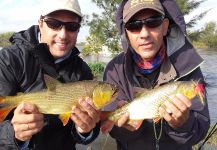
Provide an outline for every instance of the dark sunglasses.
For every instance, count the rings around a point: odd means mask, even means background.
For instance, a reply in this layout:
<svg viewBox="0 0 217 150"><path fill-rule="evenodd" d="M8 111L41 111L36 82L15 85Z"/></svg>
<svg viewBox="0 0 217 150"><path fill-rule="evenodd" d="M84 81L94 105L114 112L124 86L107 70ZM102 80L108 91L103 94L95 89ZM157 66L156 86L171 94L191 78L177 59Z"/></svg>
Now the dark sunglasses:
<svg viewBox="0 0 217 150"><path fill-rule="evenodd" d="M161 16L157 15L159 16L152 16L152 17L141 20L133 20L129 22L128 21L125 25L125 27L128 31L135 32L140 32L143 26L144 25L150 28L155 28L159 26L163 23L164 17L165 16Z"/></svg>
<svg viewBox="0 0 217 150"><path fill-rule="evenodd" d="M55 30L59 30L64 26L66 27L64 28L68 31L73 32L77 31L80 27L81 25L79 23L75 22L64 22L57 20L53 18L43 18L42 20L46 23L48 27Z"/></svg>

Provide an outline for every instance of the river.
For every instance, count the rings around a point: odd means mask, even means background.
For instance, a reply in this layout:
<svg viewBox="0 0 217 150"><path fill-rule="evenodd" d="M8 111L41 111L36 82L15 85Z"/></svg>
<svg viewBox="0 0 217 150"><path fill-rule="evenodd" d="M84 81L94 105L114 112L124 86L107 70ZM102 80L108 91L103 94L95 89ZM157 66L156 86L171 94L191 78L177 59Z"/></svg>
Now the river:
<svg viewBox="0 0 217 150"><path fill-rule="evenodd" d="M211 119L211 123L213 124L217 122L217 110L216 112L217 106L217 50L206 50L198 49L198 52L203 58L205 60L201 67L203 73L206 81L208 85L207 86L207 95L209 110Z"/></svg>

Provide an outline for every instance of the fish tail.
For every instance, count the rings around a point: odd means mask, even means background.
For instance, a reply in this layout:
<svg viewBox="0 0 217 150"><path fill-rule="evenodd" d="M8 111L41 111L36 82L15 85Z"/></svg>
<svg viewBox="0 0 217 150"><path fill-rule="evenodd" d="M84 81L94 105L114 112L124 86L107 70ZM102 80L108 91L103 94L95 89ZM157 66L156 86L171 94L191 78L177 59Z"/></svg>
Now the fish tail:
<svg viewBox="0 0 217 150"><path fill-rule="evenodd" d="M195 90L200 99L201 102L204 106L205 103L205 99L204 101L205 97L205 85L202 83L197 82L195 86Z"/></svg>

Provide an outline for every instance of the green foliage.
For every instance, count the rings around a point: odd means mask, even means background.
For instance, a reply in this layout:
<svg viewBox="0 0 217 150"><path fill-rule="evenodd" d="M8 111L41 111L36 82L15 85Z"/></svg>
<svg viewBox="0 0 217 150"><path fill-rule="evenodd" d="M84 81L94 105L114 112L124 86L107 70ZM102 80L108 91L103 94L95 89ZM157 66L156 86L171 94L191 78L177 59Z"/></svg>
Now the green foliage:
<svg viewBox="0 0 217 150"><path fill-rule="evenodd" d="M120 37L118 34L117 28L115 24L115 15L117 8L122 0L92 0L102 11L101 15L100 15L93 13L92 16L93 19L86 24L91 27L90 28L90 35L87 39L87 43L84 49L84 53L87 54L94 52L97 54L101 50L103 46L108 47L109 51L110 51L114 54L119 52L121 50L120 45Z"/></svg>
<svg viewBox="0 0 217 150"><path fill-rule="evenodd" d="M190 36L191 34L190 38L193 42L194 46L198 48L205 48L205 47L210 49L211 48L216 49L217 47L217 26L215 22L210 22L204 25L206 26L199 31L200 30L198 30L194 32L191 33Z"/></svg>
<svg viewBox="0 0 217 150"><path fill-rule="evenodd" d="M207 0L176 0L176 1L182 12L184 16L187 15L188 15L193 11L198 8L201 4L202 3L206 1ZM191 27L192 28L196 25L197 21L201 20L207 13L210 10L206 10L208 11L202 12L199 14L192 17L189 22L186 23L187 29L188 31Z"/></svg>
<svg viewBox="0 0 217 150"><path fill-rule="evenodd" d="M0 36L0 47L6 47L12 44L9 42L9 38L15 33L13 32L8 32L4 33L1 33Z"/></svg>
<svg viewBox="0 0 217 150"><path fill-rule="evenodd" d="M92 72L95 78L96 77L102 75L104 70L104 65L101 63L90 63L88 64L91 69Z"/></svg>

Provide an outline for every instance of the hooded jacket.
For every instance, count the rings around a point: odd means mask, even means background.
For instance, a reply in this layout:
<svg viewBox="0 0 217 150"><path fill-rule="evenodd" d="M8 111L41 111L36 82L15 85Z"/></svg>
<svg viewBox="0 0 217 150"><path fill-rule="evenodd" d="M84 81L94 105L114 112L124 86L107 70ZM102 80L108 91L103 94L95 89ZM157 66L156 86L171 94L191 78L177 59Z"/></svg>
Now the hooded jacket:
<svg viewBox="0 0 217 150"><path fill-rule="evenodd" d="M104 80L111 83L118 85L120 93L116 101L104 109L109 110L116 108L118 100L124 100L130 102L134 97L134 88L136 87L151 88L179 80L184 81L194 80L203 82L203 77L200 66L203 60L197 53L186 36L185 24L183 16L175 1L169 0L160 0L163 6L166 14L170 21L169 31L167 35L164 39L167 46L167 57L161 65L161 67L151 75L155 77L147 78L138 74L135 70L135 65L132 56L132 52L125 34L122 17L123 7L127 0L123 0L117 12L116 23L121 37L123 49L124 51L110 61L106 67L104 75ZM151 150L155 149L159 142L159 149L164 150L191 150L192 146L196 144L205 137L209 127L210 121L207 102L204 107L197 99L192 105L189 118L183 126L177 129L174 129L169 126L166 121L163 121L162 126L162 134L159 140L156 139L160 133L161 124L158 124L154 133L153 120L144 120L142 125L138 130L131 132L124 128L120 128L115 125L109 134L117 141L117 150L144 150L142 149Z"/></svg>
<svg viewBox="0 0 217 150"><path fill-rule="evenodd" d="M89 80L94 79L90 69L86 63L78 56L79 52L77 48L73 48L70 56L60 62L56 63L54 59L50 53L48 48L46 44L38 42L39 29L38 26L31 26L28 30L17 33L10 38L10 40L13 44L12 46L5 48L0 51L0 96L16 95L16 93L21 92L25 93L30 92L38 91L42 89L46 88L44 80L44 74L47 74L52 77L64 83L68 82L72 82L80 80ZM38 150L70 150L75 149L75 144L78 143L87 144L94 140L97 136L99 132L99 124L94 128L92 136L88 139L80 137L75 130L73 122L71 121L65 126L63 126L57 115L44 115L45 119L47 123L41 131L33 136L30 141L28 148ZM0 123L0 149L9 150L14 150L19 149L18 143L15 139L14 130L12 125L10 122L14 113L12 111L7 117L4 122Z"/></svg>

